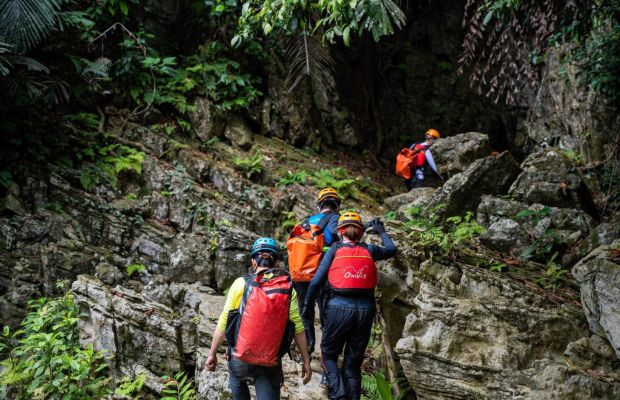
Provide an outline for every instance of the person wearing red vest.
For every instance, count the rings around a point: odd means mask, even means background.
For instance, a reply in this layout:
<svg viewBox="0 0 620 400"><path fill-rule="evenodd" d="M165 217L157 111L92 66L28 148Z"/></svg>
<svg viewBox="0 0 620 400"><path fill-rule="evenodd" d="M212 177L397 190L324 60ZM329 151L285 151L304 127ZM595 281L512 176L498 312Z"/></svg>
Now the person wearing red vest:
<svg viewBox="0 0 620 400"><path fill-rule="evenodd" d="M396 255L397 248L385 231L382 222L376 218L367 224L380 234L382 245L359 243L365 228L358 213L346 212L338 220L338 231L341 241L334 244L323 258L315 275L310 283L303 311L314 308L314 300L320 288L325 287L324 320L322 331L321 350L322 365L328 382L328 398L336 400L359 400L361 396L361 365L370 336L375 312L374 290L377 283L377 272L375 261L387 259ZM342 369L338 369L338 357L344 351Z"/></svg>
<svg viewBox="0 0 620 400"><path fill-rule="evenodd" d="M427 164L443 181L443 178L439 172L434 161L430 148L435 141L441 137L437 130L430 128L425 134L425 141L421 143L414 143L409 149L416 151L413 162L411 164L411 178L404 180L408 190L415 188L423 187L425 176L425 171Z"/></svg>

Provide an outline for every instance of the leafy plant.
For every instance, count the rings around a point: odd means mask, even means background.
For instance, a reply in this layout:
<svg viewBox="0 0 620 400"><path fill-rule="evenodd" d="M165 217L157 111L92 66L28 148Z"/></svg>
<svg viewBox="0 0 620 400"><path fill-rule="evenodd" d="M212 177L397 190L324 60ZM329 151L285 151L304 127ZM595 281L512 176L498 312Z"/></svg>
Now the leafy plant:
<svg viewBox="0 0 620 400"><path fill-rule="evenodd" d="M146 267L142 264L131 264L126 267L126 272L129 277L130 277L135 273L142 273L146 272Z"/></svg>
<svg viewBox="0 0 620 400"><path fill-rule="evenodd" d="M196 393L193 385L193 381L187 379L185 372L178 372L173 378L166 376L163 377L164 388L161 392L165 395L160 400L196 400Z"/></svg>
<svg viewBox="0 0 620 400"><path fill-rule="evenodd" d="M296 225L296 221L295 212L293 211L282 211L281 213L283 217L283 219L280 225L280 227L284 230L289 230L295 227Z"/></svg>
<svg viewBox="0 0 620 400"><path fill-rule="evenodd" d="M396 211L388 211L390 212L386 212L384 216L384 219L388 221L395 220L396 218Z"/></svg>
<svg viewBox="0 0 620 400"><path fill-rule="evenodd" d="M333 169L322 169L313 173L311 179L313 185L320 188L331 187L337 190L340 196L344 199L350 198L359 199L359 191L356 186L356 180L349 178L346 170L342 168L335 168Z"/></svg>
<svg viewBox="0 0 620 400"><path fill-rule="evenodd" d="M4 347L9 349L8 357L0 362L3 369L0 373L0 386L6 386L12 398L19 400L42 399L58 400L63 399L77 399L100 398L111 392L106 386L108 380L103 371L106 367L104 354L93 350L92 345L82 348L79 343L79 334L77 328L80 312L71 294L67 292L64 296L54 299L43 298L29 302L30 312L22 322L19 329L11 336L6 326L3 331ZM13 346L6 346L6 339L17 344Z"/></svg>
<svg viewBox="0 0 620 400"><path fill-rule="evenodd" d="M376 372L371 374L366 373L362 374L362 391L363 393L361 398L364 400L403 400L411 389L411 386L407 384L400 386L399 384L399 395L395 397L392 393L392 384L387 380L382 372Z"/></svg>
<svg viewBox="0 0 620 400"><path fill-rule="evenodd" d="M498 262L493 262L489 267L490 271L492 271L500 273L507 267L505 264Z"/></svg>
<svg viewBox="0 0 620 400"><path fill-rule="evenodd" d="M255 178L259 176L263 173L263 166L264 156L262 152L259 151L247 157L233 157L233 163L236 168L245 174L246 178L250 179Z"/></svg>
<svg viewBox="0 0 620 400"><path fill-rule="evenodd" d="M543 275L539 277L535 278L535 282L549 289L556 289L559 287L561 278L567 271L555 262L554 261L557 256L556 252L547 263L547 269Z"/></svg>
<svg viewBox="0 0 620 400"><path fill-rule="evenodd" d="M35 46L45 38L52 30L56 25L62 1L56 0L0 0L0 37L9 44L16 53L22 53Z"/></svg>
<svg viewBox="0 0 620 400"><path fill-rule="evenodd" d="M10 184L12 181L12 174L7 170L0 170L0 186L5 187L3 188L8 188Z"/></svg>
<svg viewBox="0 0 620 400"><path fill-rule="evenodd" d="M294 184L298 184L303 185L306 183L308 177L308 173L304 170L293 172L289 170L285 174L285 175L281 177L277 183L278 186L286 186Z"/></svg>
<svg viewBox="0 0 620 400"><path fill-rule="evenodd" d="M552 254L561 248L563 241L554 228L548 226L542 234L537 235L531 234L532 238L532 242L521 252L520 257L524 259L535 259L546 262ZM544 207L539 210L525 209L516 214L516 219L530 219L534 225L536 225L551 214L551 210L549 207Z"/></svg>
<svg viewBox="0 0 620 400"><path fill-rule="evenodd" d="M127 376L122 378L120 382L114 393L120 395L128 396L139 392L146 381L147 377L145 373L141 373L133 378Z"/></svg>
<svg viewBox="0 0 620 400"><path fill-rule="evenodd" d="M483 233L484 229L473 219L473 212L468 212L463 216L456 216L450 217L443 221L430 210L427 216L421 216L421 208L417 207L406 210L406 214L410 216L410 220L406 222L405 226L409 231L408 236L417 239L417 247L430 254L437 252L441 255L449 255L454 249L463 244L469 242L475 237Z"/></svg>

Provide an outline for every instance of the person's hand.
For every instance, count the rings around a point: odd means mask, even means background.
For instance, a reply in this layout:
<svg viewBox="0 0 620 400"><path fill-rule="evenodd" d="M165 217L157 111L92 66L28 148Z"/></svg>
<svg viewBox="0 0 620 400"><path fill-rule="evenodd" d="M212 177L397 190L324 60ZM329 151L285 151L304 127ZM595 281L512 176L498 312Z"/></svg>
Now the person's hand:
<svg viewBox="0 0 620 400"><path fill-rule="evenodd" d="M215 370L217 363L217 355L215 354L209 354L205 366L208 371L215 371Z"/></svg>
<svg viewBox="0 0 620 400"><path fill-rule="evenodd" d="M305 360L302 366L302 380L304 385L306 384L311 380L312 372L310 365L310 360L308 359L306 360Z"/></svg>
<svg viewBox="0 0 620 400"><path fill-rule="evenodd" d="M378 218L374 218L369 222L370 226L373 230L379 234L384 233L385 231L383 222Z"/></svg>

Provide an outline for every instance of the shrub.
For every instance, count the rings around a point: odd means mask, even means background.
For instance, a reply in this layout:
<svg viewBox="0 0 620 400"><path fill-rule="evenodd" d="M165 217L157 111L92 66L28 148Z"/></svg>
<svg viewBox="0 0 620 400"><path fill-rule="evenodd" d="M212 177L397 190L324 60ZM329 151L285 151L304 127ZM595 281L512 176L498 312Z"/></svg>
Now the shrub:
<svg viewBox="0 0 620 400"><path fill-rule="evenodd" d="M196 394L192 380L187 380L187 375L183 372L178 372L173 378L165 376L163 377L164 381L164 388L162 392L165 395L160 400L196 400Z"/></svg>
<svg viewBox="0 0 620 400"><path fill-rule="evenodd" d="M410 231L408 236L416 238L418 247L431 255L436 252L444 256L448 255L461 244L469 242L475 237L483 233L484 229L473 219L473 212L468 212L463 216L455 216L447 218L445 221L440 220L431 209L428 217L422 217L420 214L422 208L417 207L406 210L406 214L412 217L405 225Z"/></svg>
<svg viewBox="0 0 620 400"><path fill-rule="evenodd" d="M126 267L126 272L129 277L130 277L135 273L143 273L146 271L146 267L142 264L131 264Z"/></svg>
<svg viewBox="0 0 620 400"><path fill-rule="evenodd" d="M278 186L286 186L294 184L299 184L304 185L308 177L308 173L304 170L296 172L287 171L283 177L281 177L277 183Z"/></svg>
<svg viewBox="0 0 620 400"><path fill-rule="evenodd" d="M111 392L106 386L108 380L103 371L107 367L103 353L94 351L91 344L83 349L80 345L77 324L79 317L79 309L70 293L59 298L53 299L43 298L29 302L30 312L22 322L19 330L11 335L7 326L3 332L3 347L9 351L7 358L0 362L4 369L0 374L0 386L6 386L10 395L16 400L47 399L51 400L100 398Z"/></svg>

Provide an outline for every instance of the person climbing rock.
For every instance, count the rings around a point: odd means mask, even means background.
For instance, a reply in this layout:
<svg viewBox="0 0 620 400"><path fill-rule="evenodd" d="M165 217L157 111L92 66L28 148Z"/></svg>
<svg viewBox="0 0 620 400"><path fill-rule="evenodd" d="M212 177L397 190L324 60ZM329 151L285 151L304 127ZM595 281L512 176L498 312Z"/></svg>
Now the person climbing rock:
<svg viewBox="0 0 620 400"><path fill-rule="evenodd" d="M360 215L354 212L345 212L339 218L337 228L341 241L332 246L322 260L317 271L310 284L303 309L305 311L313 307L315 297L321 287L325 286L324 324L322 330L321 351L322 363L328 383L328 399L336 399L359 400L361 395L361 365L370 336L375 310L374 292L377 282L377 272L375 261L382 260L392 257L396 254L397 248L385 231L382 222L378 219L373 219L364 227ZM381 235L382 246L360 243L365 228L370 228ZM344 348L344 355L341 369L338 368L338 358Z"/></svg>
<svg viewBox="0 0 620 400"><path fill-rule="evenodd" d="M409 148L405 148L397 155L396 168L396 174L404 178L405 184L408 190L415 188L422 187L424 183L426 168L429 167L436 173L441 180L444 180L437 168L432 155L430 148L435 141L440 138L439 132L432 128L426 131L425 136L425 141L420 143L414 143Z"/></svg>
<svg viewBox="0 0 620 400"><path fill-rule="evenodd" d="M318 213L308 217L300 224L294 227L287 241L288 262L290 274L297 292L300 307L303 307L310 282L314 275L323 256L332 244L339 240L337 228L341 200L336 190L332 188L325 188L319 191L316 202ZM314 327L315 311L314 307L305 312L306 317L302 319L306 333L309 352L313 353L315 345L315 331ZM321 297L319 292L319 312L321 315Z"/></svg>
<svg viewBox="0 0 620 400"><path fill-rule="evenodd" d="M229 290L224 308L219 318L205 367L210 371L214 371L217 364L217 350L226 337L228 345L227 351L229 382L233 400L250 400L250 395L246 378L254 377L257 400L275 400L280 398L280 389L283 383L282 358L288 351L293 337L303 359L302 378L304 384L308 383L311 377L310 360L304 330L299 311L297 296L288 273L279 267L278 244L271 238L259 238L253 244L250 252L252 273L236 279Z"/></svg>

